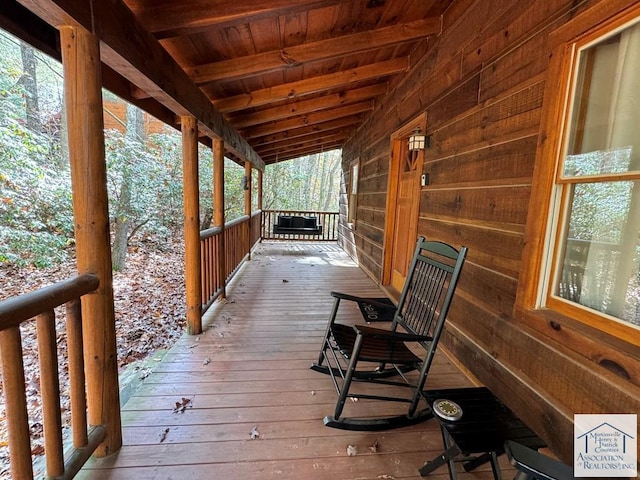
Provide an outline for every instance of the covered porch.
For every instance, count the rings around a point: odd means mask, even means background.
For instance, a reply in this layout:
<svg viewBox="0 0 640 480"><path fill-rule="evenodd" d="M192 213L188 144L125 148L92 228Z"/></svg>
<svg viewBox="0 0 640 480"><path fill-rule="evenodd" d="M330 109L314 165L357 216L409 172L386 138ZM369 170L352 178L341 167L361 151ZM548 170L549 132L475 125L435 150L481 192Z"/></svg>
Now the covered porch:
<svg viewBox="0 0 640 480"><path fill-rule="evenodd" d="M227 287L227 299L214 304L204 316L202 336L185 335L151 370L140 372L141 383L122 408L123 446L119 452L104 458L91 458L77 478L85 479L172 478L191 479L214 478L272 479L279 478L358 479L420 478L417 468L443 450L438 423L433 419L411 427L379 432L354 432L325 427L321 418L333 412L336 396L330 378L308 368L315 361L332 304L329 292L333 290L368 296L385 296L381 290L336 243L324 242L266 242L258 245ZM431 389L470 386L471 382L441 351L426 384ZM361 400L346 407L384 414L392 406ZM472 473L461 473L460 478L486 479L494 478L487 463ZM449 479L446 465L427 478ZM514 472L503 457L504 478L512 478ZM349 313L349 320L362 319L355 306ZM348 446L356 447L357 455L347 455Z"/></svg>
<svg viewBox="0 0 640 480"><path fill-rule="evenodd" d="M378 284L400 289L406 274L407 249L419 235L469 249L470 254L442 342L455 359L541 436L554 454L568 464L575 461L574 414L634 414L640 410L640 355L637 319L640 158L636 131L619 143L576 146L576 151L589 155L634 143L625 171L561 180L569 119L585 117L581 103L575 115L565 108L576 98L600 98L586 87L573 93L574 72L582 69L573 52L609 43L623 29L640 40L639 2L628 0L509 2L470 0L270 0L266 2L113 0L107 1L11 0L0 5L2 26L63 62L78 279L0 309L0 346L7 383L7 421L13 441L12 478L32 478L28 417L23 392L19 322L38 316L46 365L56 364L53 308L67 303L73 340L69 358L76 378L74 444L79 450L68 463L62 454L56 371L45 372L49 444L45 447L52 477L71 478L90 455L81 478L382 478L418 478L417 468L443 447L436 422L380 434L352 434L325 428L320 420L334 408L331 380L307 369L318 353L320 335L330 308L329 290L348 289L357 294L380 293ZM159 364L121 410L119 402L102 101L103 86L181 131L187 334ZM266 165L340 147L343 167L336 238L349 257L333 243L286 247L281 252L250 251L264 233L262 184ZM621 238L609 250L634 253L633 268L607 268L610 289L634 315L626 320L597 309L562 295L562 278L564 242L574 240L555 226L570 225L571 185L589 185L593 181L629 186L624 206L614 204L600 213L622 212L614 228ZM213 157L214 228L200 232L198 144L207 145ZM224 158L243 166L244 217L227 223L224 208ZM471 384L440 353L439 364L427 388ZM589 124L584 118L576 123L577 139ZM466 478L492 478L488 468ZM347 456L348 445L357 446L358 455ZM591 221L595 216L578 213L576 219ZM619 71L636 71L621 60Z"/></svg>

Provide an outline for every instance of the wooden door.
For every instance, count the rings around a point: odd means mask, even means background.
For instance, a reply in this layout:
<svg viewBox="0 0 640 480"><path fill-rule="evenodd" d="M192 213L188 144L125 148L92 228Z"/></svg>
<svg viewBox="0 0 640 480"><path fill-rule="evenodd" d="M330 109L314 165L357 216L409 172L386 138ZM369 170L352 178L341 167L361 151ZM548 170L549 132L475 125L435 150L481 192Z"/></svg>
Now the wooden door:
<svg viewBox="0 0 640 480"><path fill-rule="evenodd" d="M401 291L405 281L409 265L416 241L420 198L420 179L422 172L422 152L409 152L405 137L394 141L392 161L398 166L397 192L394 216L390 273L391 271L390 283L396 290Z"/></svg>

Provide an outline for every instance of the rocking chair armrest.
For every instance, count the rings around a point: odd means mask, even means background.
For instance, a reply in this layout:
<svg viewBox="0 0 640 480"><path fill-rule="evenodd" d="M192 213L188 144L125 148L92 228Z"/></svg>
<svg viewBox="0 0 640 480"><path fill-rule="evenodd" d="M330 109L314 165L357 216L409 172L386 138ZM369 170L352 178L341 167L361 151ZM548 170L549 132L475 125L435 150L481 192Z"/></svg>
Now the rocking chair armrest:
<svg viewBox="0 0 640 480"><path fill-rule="evenodd" d="M358 302L365 302L371 305L383 308L391 309L396 308L391 305L376 301L371 298L355 296L339 292L332 291L331 294L334 298L337 298L349 301Z"/></svg>
<svg viewBox="0 0 640 480"><path fill-rule="evenodd" d="M413 334L386 330L373 327L366 325L353 325L353 329L359 334L364 336L375 337L392 341L401 341L420 342L433 340L431 336Z"/></svg>

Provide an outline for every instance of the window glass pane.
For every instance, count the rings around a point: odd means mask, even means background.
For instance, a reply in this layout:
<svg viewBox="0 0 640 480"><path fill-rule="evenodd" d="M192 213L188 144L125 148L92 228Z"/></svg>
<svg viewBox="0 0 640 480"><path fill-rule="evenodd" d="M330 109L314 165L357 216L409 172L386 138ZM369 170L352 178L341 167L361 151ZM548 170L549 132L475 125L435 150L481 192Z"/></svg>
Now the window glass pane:
<svg viewBox="0 0 640 480"><path fill-rule="evenodd" d="M640 326L640 234L640 182L620 181L616 182L590 183L570 185L571 195L566 236L563 247L564 251L558 280L556 284L555 295Z"/></svg>
<svg viewBox="0 0 640 480"><path fill-rule="evenodd" d="M351 194L355 194L357 193L358 181L358 168L359 170L358 164L354 164L353 166L352 164L351 181Z"/></svg>
<svg viewBox="0 0 640 480"><path fill-rule="evenodd" d="M569 177L574 177L612 173L621 173L630 171L632 148L631 146L614 149L592 151L580 154L568 155L564 163L564 176Z"/></svg>
<svg viewBox="0 0 640 480"><path fill-rule="evenodd" d="M562 170L565 177L576 177L599 174L627 172L640 170L640 24L635 24L619 33L581 51L569 135L567 156Z"/></svg>

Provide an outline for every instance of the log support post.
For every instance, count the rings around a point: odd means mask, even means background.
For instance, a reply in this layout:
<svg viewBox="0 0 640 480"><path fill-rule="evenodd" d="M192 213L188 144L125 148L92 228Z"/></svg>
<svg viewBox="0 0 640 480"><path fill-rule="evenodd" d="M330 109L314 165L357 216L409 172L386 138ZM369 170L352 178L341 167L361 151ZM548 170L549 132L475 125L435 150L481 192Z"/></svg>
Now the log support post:
<svg viewBox="0 0 640 480"><path fill-rule="evenodd" d="M250 217L252 212L252 165L249 161L245 161L245 165L244 200L244 214ZM247 260L251 260L251 245L252 231L251 233L252 223L250 218L247 224L245 239L246 243Z"/></svg>
<svg viewBox="0 0 640 480"><path fill-rule="evenodd" d="M198 166L198 129L196 119L191 116L182 116L181 121L183 156L183 187L184 211L185 261L185 271L187 332L191 335L196 335L202 333L201 309L201 263L200 240L199 191Z"/></svg>
<svg viewBox="0 0 640 480"><path fill-rule="evenodd" d="M252 167L251 162L245 161L245 176L244 205L244 214L250 216L252 212L252 198L251 194L252 188Z"/></svg>
<svg viewBox="0 0 640 480"><path fill-rule="evenodd" d="M260 212L261 218L260 226L261 230L260 240L258 241L262 242L263 234L266 232L265 217L264 213L262 212L263 208L263 192L264 178L264 174L263 170L258 170L258 189L257 196L258 194L257 203L257 207Z"/></svg>
<svg viewBox="0 0 640 480"><path fill-rule="evenodd" d="M101 65L98 38L82 28L63 26L60 30L61 44L65 83L65 95L73 200L73 206L78 273L93 273L100 279L99 288L94 292L82 297L84 356L87 384L88 421L90 425L103 425L106 430L106 437L94 453L98 457L105 456L118 450L122 444L113 290L105 154L104 143Z"/></svg>
<svg viewBox="0 0 640 480"><path fill-rule="evenodd" d="M213 141L213 166L214 172L213 189L214 197L213 201L214 209L214 227L220 228L221 230L217 246L217 266L217 274L221 291L220 298L226 298L226 255L225 234L224 230L225 226L224 177L224 144L223 140L215 138Z"/></svg>
<svg viewBox="0 0 640 480"><path fill-rule="evenodd" d="M260 212L263 208L263 183L264 173L262 170L258 170L258 178L257 207Z"/></svg>

